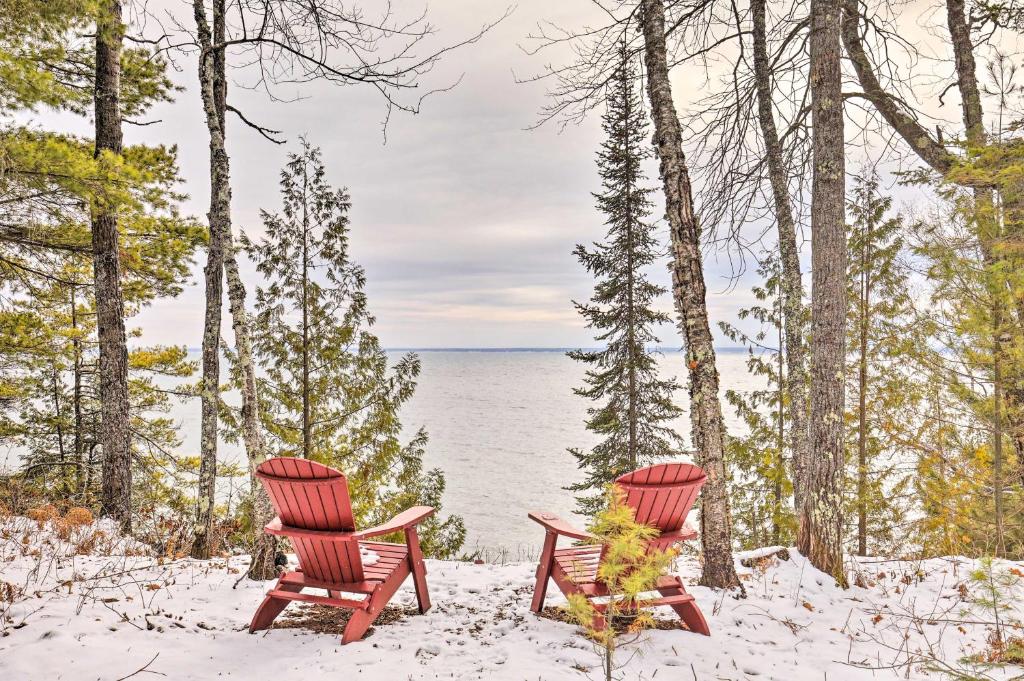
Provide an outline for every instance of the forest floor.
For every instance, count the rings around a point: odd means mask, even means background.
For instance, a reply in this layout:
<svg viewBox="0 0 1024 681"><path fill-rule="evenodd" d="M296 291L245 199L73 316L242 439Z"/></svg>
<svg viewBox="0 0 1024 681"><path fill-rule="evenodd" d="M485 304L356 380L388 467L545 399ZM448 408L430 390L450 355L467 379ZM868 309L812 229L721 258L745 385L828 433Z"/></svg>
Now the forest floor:
<svg viewBox="0 0 1024 681"><path fill-rule="evenodd" d="M337 612L293 603L272 630L250 635L245 628L270 583L236 582L248 559L243 556L202 561L126 555L143 551L101 524L67 528L57 520L43 524L20 517L0 522L0 679L9 680L237 679L279 681L324 678L400 681L408 679L485 679L535 681L597 678L598 655L575 626L557 620L557 606L564 601L552 585L548 599L556 618L538 617L529 611L535 565L426 561L433 609L419 616L409 579L364 641L340 647ZM736 555L753 566L740 568L746 595L691 587L710 624L713 637L707 638L674 628L670 611L659 612L664 628L647 632L639 645L620 651L624 678L661 680L748 679L789 681L883 679L1009 679L1024 673L1024 668L976 665L991 649L993 611L970 607L978 587L967 579L975 561L953 558L910 561L863 559L854 566L861 584L842 591L791 549L787 560L754 552ZM677 567L687 584L695 584L699 568L695 560L683 558ZM1005 622L1024 615L1011 608L999 615ZM1002 563L1001 571L1021 571L1020 564ZM1006 638L1022 633L1010 626Z"/></svg>

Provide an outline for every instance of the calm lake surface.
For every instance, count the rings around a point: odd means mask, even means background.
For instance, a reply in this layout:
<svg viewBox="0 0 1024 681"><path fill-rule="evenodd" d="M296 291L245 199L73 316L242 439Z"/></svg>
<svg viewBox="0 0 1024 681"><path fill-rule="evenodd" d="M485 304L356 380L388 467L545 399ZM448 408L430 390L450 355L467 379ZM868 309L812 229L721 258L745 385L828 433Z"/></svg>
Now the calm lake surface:
<svg viewBox="0 0 1024 681"><path fill-rule="evenodd" d="M529 510L547 510L572 518L573 495L562 488L581 478L568 447L591 447L597 440L583 427L588 401L573 394L573 388L580 385L585 370L561 351L514 350L502 351L417 351L423 364L417 392L402 413L403 425L410 434L422 424L431 436L424 464L444 470L447 482L442 512L462 515L468 531L466 550L486 549L491 556L503 549L512 557L532 555L543 540L543 531L526 517ZM719 351L718 363L723 389L754 390L762 383L745 372L745 352ZM195 401L174 410L182 428L182 452L198 452L199 404ZM658 362L663 375L686 379L681 353L666 351ZM726 422L732 432L742 427L726 406ZM685 416L675 425L688 439L689 419ZM685 409L687 405L686 391L681 391L676 400ZM237 449L224 444L225 455L237 455Z"/></svg>

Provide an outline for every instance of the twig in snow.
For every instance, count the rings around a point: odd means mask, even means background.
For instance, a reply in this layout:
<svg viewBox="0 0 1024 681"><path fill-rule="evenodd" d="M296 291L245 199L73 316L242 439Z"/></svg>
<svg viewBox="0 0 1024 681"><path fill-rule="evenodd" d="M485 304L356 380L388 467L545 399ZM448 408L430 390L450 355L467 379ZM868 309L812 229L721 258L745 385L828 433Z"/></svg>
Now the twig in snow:
<svg viewBox="0 0 1024 681"><path fill-rule="evenodd" d="M133 672L116 680L117 681L124 681L139 674L144 673L154 674L162 676L166 676L166 674L160 672L149 670L148 668L158 657L160 653L158 651L151 660L140 668Z"/></svg>

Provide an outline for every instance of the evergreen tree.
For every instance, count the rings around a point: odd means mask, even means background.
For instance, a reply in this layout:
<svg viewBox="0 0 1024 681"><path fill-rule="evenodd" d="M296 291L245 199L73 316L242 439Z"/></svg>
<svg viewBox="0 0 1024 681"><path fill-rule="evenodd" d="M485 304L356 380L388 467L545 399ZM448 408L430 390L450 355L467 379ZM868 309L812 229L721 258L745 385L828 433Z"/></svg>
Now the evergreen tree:
<svg viewBox="0 0 1024 681"><path fill-rule="evenodd" d="M653 308L653 301L666 290L650 282L643 270L658 259L658 245L650 219L652 189L644 185L643 161L650 156L646 118L637 89L637 68L622 47L620 64L608 86L606 112L601 120L606 137L596 157L603 190L594 195L608 227L606 240L589 248L579 244L573 253L598 280L589 303L573 303L590 328L598 330L594 340L606 344L603 350L570 352L569 357L588 365L584 387L575 390L576 394L601 404L588 409L587 429L605 438L591 450L570 449L587 477L569 489L584 493L576 496L579 510L590 515L603 503L603 487L622 474L679 452L681 442L677 434L666 425L682 413L672 401L672 394L680 386L673 380L659 379L657 359L646 347L658 343L653 327L670 321L668 315Z"/></svg>
<svg viewBox="0 0 1024 681"><path fill-rule="evenodd" d="M202 241L200 230L176 213L178 177L174 147L131 145L115 153L97 153L95 141L24 125L16 118L43 108L80 115L92 114L97 88L97 23L107 23L105 34L121 32L121 25L110 26L112 4L87 0L56 0L44 3L21 0L0 0L0 202L5 208L0 241L0 437L27 452L24 475L42 491L66 493L78 503L93 504L97 499L95 482L106 459L99 445L99 389L94 254L91 220L98 213L115 217L114 232L106 230L107 244L116 242L117 284L127 317L160 296L177 295L189 274L192 254ZM183 348L135 348L129 353L122 338L127 377L127 413L117 437L128 443L127 465L144 473L139 489L152 489L169 459L167 450L178 442L171 423L163 414L170 404L166 385L155 386L152 375L186 376L190 370ZM118 51L117 121L104 114L112 127L145 113L155 102L168 100L173 88L165 74L166 62L149 48L129 47ZM119 503L127 499L131 490L122 490ZM104 68L110 76L109 50Z"/></svg>
<svg viewBox="0 0 1024 681"><path fill-rule="evenodd" d="M849 261L848 383L847 438L848 478L848 506L846 517L855 521L856 553L864 557L870 551L882 555L892 555L903 543L910 479L906 469L912 460L900 434L917 413L919 384L906 372L907 360L921 338L914 328L909 270L903 262L905 225L900 215L889 217L892 199L879 193L879 177L873 173L858 177L848 209L852 220L848 233Z"/></svg>
<svg viewBox="0 0 1024 681"><path fill-rule="evenodd" d="M788 417L791 398L787 389L791 384L785 377L785 329L805 326L785 324L782 290L782 270L779 259L773 251L761 263L758 271L765 283L752 289L760 304L739 311L740 320L752 319L760 324L758 331L751 335L730 324L720 322L720 327L727 337L748 348L747 371L765 382L765 388L745 392L729 389L724 396L746 426L746 434L728 437L727 448L735 536L743 548L756 548L768 545L790 545L795 537L796 518L788 501L792 494L793 451L787 456L787 446L792 440L786 436L792 422Z"/></svg>
<svg viewBox="0 0 1024 681"><path fill-rule="evenodd" d="M242 244L266 284L256 289L252 351L262 370L260 413L268 435L268 450L278 456L299 456L335 466L348 476L356 520L360 525L378 523L412 504L440 505L445 479L439 470L424 471L421 463L428 435L421 427L407 443L401 443L400 408L413 394L420 369L419 358L407 353L393 367L371 328L374 322L367 305L364 270L349 259L349 194L328 186L319 150L303 141L301 152L292 155L281 175L282 212L262 212L266 235L258 243L242 235ZM461 518L451 516L442 520L431 520L422 533L425 551L437 556L450 556L461 547L465 533Z"/></svg>
<svg viewBox="0 0 1024 681"><path fill-rule="evenodd" d="M1024 300L1024 258L1019 245L1024 229L1022 192L1024 173L1024 139L1016 131L970 152L969 157L938 188L945 201L941 213L918 228L914 252L923 259L932 289L927 318L931 343L919 352L921 363L928 374L934 423L928 425L936 443L921 452L917 483L927 515L921 520L934 547L972 555L987 554L1019 556L1024 549L1024 478L1021 461L1024 456L1024 433L1018 425L1024 417ZM992 187L993 197L982 201L957 185ZM956 529L946 532L944 522Z"/></svg>

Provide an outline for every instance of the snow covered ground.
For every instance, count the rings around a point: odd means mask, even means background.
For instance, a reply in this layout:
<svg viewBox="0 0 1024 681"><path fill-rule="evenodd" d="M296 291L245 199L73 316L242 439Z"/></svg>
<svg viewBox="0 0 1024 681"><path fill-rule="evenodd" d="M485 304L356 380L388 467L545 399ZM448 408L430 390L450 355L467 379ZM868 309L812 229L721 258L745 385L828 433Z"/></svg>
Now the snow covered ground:
<svg viewBox="0 0 1024 681"><path fill-rule="evenodd" d="M589 668L596 677L597 658L589 642L571 625L538 617L529 611L534 564L496 565L428 560L428 581L434 606L430 612L376 627L365 640L341 648L337 635L280 628L250 636L245 628L268 585L243 580L233 588L246 561L244 557L206 561L164 560L122 554L134 552L108 528L97 538L95 524L63 531L64 540L30 520L18 518L0 524L0 679L13 681L55 679L112 681L131 678L289 680L326 678L382 680L431 679L492 679L526 681L585 678ZM927 667L962 666L960 659L984 649L989 627L961 620L988 620L982 613L965 614L970 561L950 558L916 562L865 560L860 566L863 586L840 590L791 550L789 560L770 558L742 571L747 598L694 586L692 590L712 627L711 639L678 630L651 630L623 673L627 679L776 679L782 681L944 678ZM689 585L696 581L698 565L685 558L677 568ZM411 583L405 584L396 599L400 606L415 603ZM1009 679L1024 669L987 669L990 678ZM564 602L552 584L549 604ZM90 548L94 555L73 555Z"/></svg>

